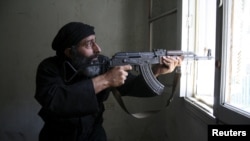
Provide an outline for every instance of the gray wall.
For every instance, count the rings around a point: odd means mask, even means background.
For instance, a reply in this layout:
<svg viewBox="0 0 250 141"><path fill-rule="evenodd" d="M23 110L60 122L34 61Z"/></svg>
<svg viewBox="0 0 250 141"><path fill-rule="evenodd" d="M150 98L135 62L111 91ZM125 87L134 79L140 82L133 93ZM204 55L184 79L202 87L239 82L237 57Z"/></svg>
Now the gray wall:
<svg viewBox="0 0 250 141"><path fill-rule="evenodd" d="M56 54L51 50L51 41L61 26L70 21L81 21L95 26L96 29L97 41L102 48L103 54L110 56L116 52L121 51L148 51L149 48L148 43L148 1L144 0L57 0L8 0L0 2L0 50L0 65L1 67L0 72L1 76L0 83L1 92L0 97L0 141L36 141L43 122L37 114L41 106L34 100L35 86L35 78L36 68L39 62L46 57ZM107 132L109 141L182 141L186 140L200 141L206 139L206 123L193 117L187 110L183 109L182 99L176 97L170 107L164 109L159 113L146 119L136 119L126 114L119 106L112 96L105 103L107 110L104 115L105 120L104 125ZM165 101L164 97L158 97L150 99L141 99L125 97L125 102L131 111L137 111L146 110L148 106L152 109L160 109L164 107ZM171 28L169 32L175 35L170 38L172 45L175 45L177 27ZM172 3L176 7L177 0L169 0L168 2ZM176 15L170 19L177 19ZM197 130L189 130L192 128Z"/></svg>

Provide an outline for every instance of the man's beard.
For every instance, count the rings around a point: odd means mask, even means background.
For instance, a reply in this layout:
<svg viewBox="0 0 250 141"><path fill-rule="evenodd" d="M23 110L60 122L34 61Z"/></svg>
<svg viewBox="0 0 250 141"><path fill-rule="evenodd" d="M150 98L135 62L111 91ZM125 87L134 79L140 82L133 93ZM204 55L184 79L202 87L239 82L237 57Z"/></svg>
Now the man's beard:
<svg viewBox="0 0 250 141"><path fill-rule="evenodd" d="M94 77L100 74L101 72L101 67L100 63L98 59L98 54L95 54L91 56L87 57L85 57L79 53L76 49L77 48L72 48L72 53L71 51L72 59L72 64L78 72L79 74L84 76L90 78Z"/></svg>

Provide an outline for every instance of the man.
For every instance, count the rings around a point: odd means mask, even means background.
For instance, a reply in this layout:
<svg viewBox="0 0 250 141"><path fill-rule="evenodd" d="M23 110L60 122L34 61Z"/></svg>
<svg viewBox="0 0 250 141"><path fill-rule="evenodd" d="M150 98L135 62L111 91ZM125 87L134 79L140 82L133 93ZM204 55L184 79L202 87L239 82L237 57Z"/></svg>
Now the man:
<svg viewBox="0 0 250 141"><path fill-rule="evenodd" d="M106 141L107 139L105 132L102 126L104 107L103 103L108 97L111 88L117 88L122 95L128 95L142 97L155 96L155 94L148 88L141 75L134 76L128 72L132 69L131 65L120 66L114 67L111 69L107 67L108 57L101 55L101 48L96 42L94 27L80 22L70 22L61 28L55 37L52 43L52 47L56 52L56 56L50 57L43 60L38 66L36 80L36 90L35 97L42 107L39 114L45 123L39 135L39 141ZM163 65L158 65L153 69L155 76L172 72L176 66L180 65L182 59L167 57L162 57Z"/></svg>

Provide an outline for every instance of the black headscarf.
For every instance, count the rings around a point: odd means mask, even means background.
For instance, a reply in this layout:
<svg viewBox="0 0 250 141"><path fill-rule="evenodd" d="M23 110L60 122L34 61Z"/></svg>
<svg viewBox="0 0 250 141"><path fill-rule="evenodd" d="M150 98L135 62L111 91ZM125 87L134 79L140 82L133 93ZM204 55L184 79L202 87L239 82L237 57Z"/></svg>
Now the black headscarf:
<svg viewBox="0 0 250 141"><path fill-rule="evenodd" d="M59 30L52 43L52 49L56 51L58 52L56 53L61 53L67 48L69 48L73 46L78 44L81 40L91 35L93 35L95 34L94 29L94 27L87 24L86 24L79 22L71 22L65 25Z"/></svg>

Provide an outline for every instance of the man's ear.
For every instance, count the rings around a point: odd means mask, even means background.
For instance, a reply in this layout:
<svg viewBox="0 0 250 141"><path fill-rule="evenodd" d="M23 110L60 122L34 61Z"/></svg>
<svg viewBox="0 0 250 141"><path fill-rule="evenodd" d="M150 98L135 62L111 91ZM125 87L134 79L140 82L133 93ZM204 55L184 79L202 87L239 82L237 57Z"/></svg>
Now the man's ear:
<svg viewBox="0 0 250 141"><path fill-rule="evenodd" d="M71 48L67 48L64 50L64 54L69 58L71 58Z"/></svg>

